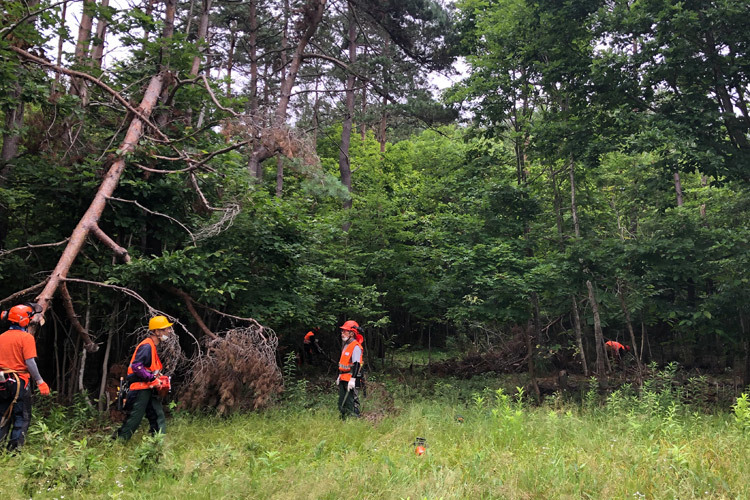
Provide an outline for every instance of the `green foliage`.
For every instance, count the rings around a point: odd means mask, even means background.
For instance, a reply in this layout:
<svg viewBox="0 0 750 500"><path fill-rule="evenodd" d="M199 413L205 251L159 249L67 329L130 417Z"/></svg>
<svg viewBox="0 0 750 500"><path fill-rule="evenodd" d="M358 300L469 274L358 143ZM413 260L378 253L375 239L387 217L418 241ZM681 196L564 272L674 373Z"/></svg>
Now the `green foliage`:
<svg viewBox="0 0 750 500"><path fill-rule="evenodd" d="M377 421L339 421L332 389L326 395L329 405L313 410L302 408L292 401L262 413L237 414L227 418L183 415L170 420L168 435L138 435L128 444L115 443L95 434L86 436L63 421L50 428L42 415L21 455L0 455L5 477L0 490L6 497L91 498L139 496L142 492L167 497L338 498L342 475L349 478L348 490L352 495L400 498L470 498L486 496L557 498L563 496L672 498L745 497L748 493L747 472L737 465L750 452L748 439L732 429L733 413L702 414L676 401L658 415L640 412L627 390L592 412L564 404L540 407L520 405L523 396L511 395L503 389L474 392L485 400L476 410L472 401L455 404L423 398L396 399L390 412L365 400L365 410L381 415ZM415 435L426 438L427 452L419 457L414 450ZM316 477L315 482L300 481L299 477ZM25 480L30 490L22 490Z"/></svg>
<svg viewBox="0 0 750 500"><path fill-rule="evenodd" d="M102 450L89 446L89 441L85 436L78 440L71 440L70 435L62 428L50 428L43 422L34 423L28 434L28 440L38 440L40 444L39 449L31 452L24 452L20 466L24 479L22 491L30 497L40 493L55 491L63 491L80 490L86 487L95 471L101 467Z"/></svg>
<svg viewBox="0 0 750 500"><path fill-rule="evenodd" d="M747 393L743 393L736 401L732 408L736 422L741 429L746 431L750 429L750 399Z"/></svg>
<svg viewBox="0 0 750 500"><path fill-rule="evenodd" d="M145 435L133 452L133 466L139 476L150 475L161 473L169 473L172 467L173 458L170 452L165 449L165 434L161 433L156 433L151 435Z"/></svg>

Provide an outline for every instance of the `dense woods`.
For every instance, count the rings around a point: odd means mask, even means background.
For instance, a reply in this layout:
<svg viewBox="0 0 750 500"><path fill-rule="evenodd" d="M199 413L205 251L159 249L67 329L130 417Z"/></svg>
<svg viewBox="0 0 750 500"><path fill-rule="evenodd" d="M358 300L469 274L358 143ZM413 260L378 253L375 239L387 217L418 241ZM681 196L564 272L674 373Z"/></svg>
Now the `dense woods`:
<svg viewBox="0 0 750 500"><path fill-rule="evenodd" d="M151 0L7 1L2 4L0 32L0 277L1 308L33 299L45 306L47 322L37 333L41 371L63 401L83 391L102 396L109 367L126 361L149 314L156 310L176 319L182 350L191 356L232 329L250 327L279 340L278 360L297 347L306 329L319 325L324 347L335 352L338 324L354 318L365 328L370 362L401 346L449 348L464 354L516 349L512 370L527 371L532 380L563 370L587 376L609 371L603 341L614 340L634 346L633 375L647 364L676 361L688 368L731 376L741 387L750 384L750 224L750 44L750 11L746 1L596 0L461 0L449 5L435 0L280 0L257 2ZM434 75L451 73L457 60L467 68L456 84L438 93ZM510 368L485 362L488 371Z"/></svg>

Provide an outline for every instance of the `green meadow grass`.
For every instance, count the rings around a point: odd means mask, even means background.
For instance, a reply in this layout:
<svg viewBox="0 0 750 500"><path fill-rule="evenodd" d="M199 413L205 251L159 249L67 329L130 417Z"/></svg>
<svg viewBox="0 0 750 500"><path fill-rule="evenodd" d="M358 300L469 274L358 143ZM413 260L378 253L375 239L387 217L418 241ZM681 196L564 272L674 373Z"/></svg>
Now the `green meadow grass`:
<svg viewBox="0 0 750 500"><path fill-rule="evenodd" d="M370 418L342 422L335 411L336 395L300 393L269 410L224 418L176 413L168 422L168 434L152 438L139 431L129 443L110 442L108 428L95 426L84 404L71 409L53 408L36 420L22 454L0 456L0 498L247 499L642 499L750 499L750 430L741 418L746 410L708 414L677 403L675 395L646 388L638 395L628 390L615 392L604 401L592 390L577 404L556 397L541 406L528 405L525 398L493 388L474 391L464 399L462 382L441 381L428 395L419 395L414 386L388 381L393 402L377 389L363 405ZM428 451L422 456L415 454L415 438L425 437Z"/></svg>

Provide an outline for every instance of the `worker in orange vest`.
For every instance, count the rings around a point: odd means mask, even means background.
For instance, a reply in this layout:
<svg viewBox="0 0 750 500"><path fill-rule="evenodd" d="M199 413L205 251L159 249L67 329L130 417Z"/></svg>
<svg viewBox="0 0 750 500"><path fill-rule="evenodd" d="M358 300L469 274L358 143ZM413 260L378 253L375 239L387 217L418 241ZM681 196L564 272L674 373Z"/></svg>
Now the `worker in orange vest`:
<svg viewBox="0 0 750 500"><path fill-rule="evenodd" d="M623 358L626 353L631 351L631 347L628 345L624 345L616 341L609 341L605 342L605 350L607 354L612 356L613 362L615 361L619 364L621 364Z"/></svg>
<svg viewBox="0 0 750 500"><path fill-rule="evenodd" d="M358 406L355 403L356 393L355 389L356 385L356 380L361 374L362 352L362 348L356 337L359 326L354 320L348 320L340 327L343 346L341 356L339 362L339 375L337 379L337 384L339 388L338 408L341 414L341 418L345 419L350 413L359 418Z"/></svg>
<svg viewBox="0 0 750 500"><path fill-rule="evenodd" d="M43 325L42 307L34 302L17 305L0 313L0 319L10 322L10 328L0 335L0 442L9 434L7 449L11 452L24 444L27 431L30 424L32 403L30 381L33 376L41 395L50 396L50 388L41 376L36 363L37 354L35 340L27 328L32 320Z"/></svg>
<svg viewBox="0 0 750 500"><path fill-rule="evenodd" d="M322 350L318 344L316 336L320 331L319 327L315 327L305 335L303 341L303 351L304 361L310 364L314 364L316 359L315 360L316 353L320 353Z"/></svg>
<svg viewBox="0 0 750 500"><path fill-rule="evenodd" d="M162 342L169 340L170 335L174 333L171 322L164 316L153 316L149 322L149 335L136 348L127 371L127 378L130 383L126 406L126 419L122 426L116 433L116 437L125 440L129 440L140 424L145 414L149 422L151 434L166 432L166 420L159 393L164 378L160 377L163 367L157 351L157 346Z"/></svg>

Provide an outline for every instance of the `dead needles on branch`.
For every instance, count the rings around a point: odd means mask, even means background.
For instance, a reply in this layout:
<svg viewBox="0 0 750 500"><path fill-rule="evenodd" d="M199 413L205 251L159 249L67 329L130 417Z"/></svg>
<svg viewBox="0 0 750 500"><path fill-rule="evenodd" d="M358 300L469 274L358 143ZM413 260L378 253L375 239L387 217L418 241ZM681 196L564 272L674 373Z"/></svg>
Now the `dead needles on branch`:
<svg viewBox="0 0 750 500"><path fill-rule="evenodd" d="M205 353L196 357L191 364L192 373L179 398L183 407L189 410L201 410L214 409L223 416L239 410L256 410L269 404L273 395L282 392L282 377L275 358L278 339L273 331L261 326L253 326L232 329L215 339L206 338L206 348Z"/></svg>

